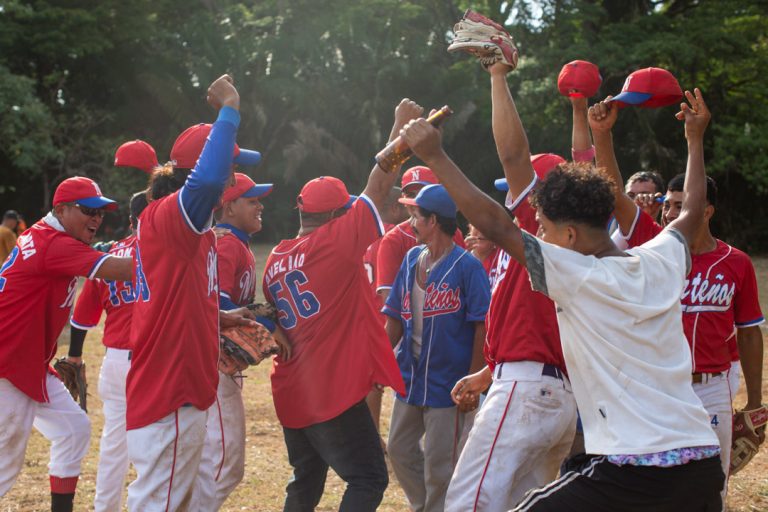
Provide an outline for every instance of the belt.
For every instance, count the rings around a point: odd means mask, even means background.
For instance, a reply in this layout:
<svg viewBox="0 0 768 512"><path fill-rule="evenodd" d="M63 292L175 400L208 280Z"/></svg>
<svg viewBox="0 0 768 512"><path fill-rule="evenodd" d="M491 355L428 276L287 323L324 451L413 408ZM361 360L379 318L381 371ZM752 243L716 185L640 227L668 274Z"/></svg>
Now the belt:
<svg viewBox="0 0 768 512"><path fill-rule="evenodd" d="M722 372L712 372L708 373L692 373L692 383L701 383L710 378L720 376L724 373Z"/></svg>
<svg viewBox="0 0 768 512"><path fill-rule="evenodd" d="M543 376L549 376L563 381L563 374L561 370L557 367L553 365L544 363L542 373Z"/></svg>

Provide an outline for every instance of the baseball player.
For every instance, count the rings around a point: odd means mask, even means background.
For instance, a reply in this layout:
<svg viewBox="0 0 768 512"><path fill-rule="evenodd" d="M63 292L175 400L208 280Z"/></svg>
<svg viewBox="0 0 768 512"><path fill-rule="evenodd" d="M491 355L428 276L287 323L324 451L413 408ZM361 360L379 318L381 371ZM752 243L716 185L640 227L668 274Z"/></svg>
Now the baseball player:
<svg viewBox="0 0 768 512"><path fill-rule="evenodd" d="M497 260L499 249L491 242L476 228L470 224L468 227L468 234L465 240L466 249L482 263L486 273L490 277L492 266Z"/></svg>
<svg viewBox="0 0 768 512"><path fill-rule="evenodd" d="M444 511L445 494L460 450L459 443L464 426L466 409L459 410L453 402L450 393L457 380L468 373L477 371L484 365L482 350L485 337L484 321L490 299L490 286L482 264L465 249L456 246L452 239L456 229L456 207L442 185L428 185L421 189L415 199L402 198L400 202L412 206L411 226L420 244L408 252L397 275L383 311L387 316L386 330L392 347L397 346L396 355L407 393L397 396L393 408L388 441L388 453L395 473L414 511Z"/></svg>
<svg viewBox="0 0 768 512"><path fill-rule="evenodd" d="M385 234L380 243L377 258L376 290L383 304L386 299L405 255L411 248L418 244L409 220L404 220ZM416 166L406 170L401 179L402 197L413 199L425 185L440 183L429 168L422 166ZM460 247L464 247L463 235L458 227L453 239Z"/></svg>
<svg viewBox="0 0 768 512"><path fill-rule="evenodd" d="M174 165L154 172L150 186L151 202L139 218L133 286L136 295L130 338L132 357L126 385L126 422L129 457L136 469L137 478L128 488L128 505L131 510L174 510L188 507L203 448L208 410L215 400L218 384L219 304L216 238L211 228L212 214L231 175L234 154L236 163L255 163L261 155L240 149L234 144L239 122L239 96L229 76L223 75L208 88L208 102L219 111L215 124L192 126L178 137L171 154Z"/></svg>
<svg viewBox="0 0 768 512"><path fill-rule="evenodd" d="M328 468L332 467L347 484L339 511L372 512L378 507L389 480L379 437L364 399L374 384L386 385L403 394L404 385L372 296L362 261L363 255L372 242L383 234L379 211L397 177L396 173L387 174L375 165L362 194L357 200L349 194L343 182L334 177L320 177L306 183L297 199L301 225L297 238L280 242L270 253L263 278L264 296L279 309L279 322L294 349L290 362L276 356L271 379L275 409L283 429L289 460L295 472L287 487L284 511L313 510L321 499ZM396 109L395 126L420 114L424 109L404 98Z"/></svg>
<svg viewBox="0 0 768 512"><path fill-rule="evenodd" d="M242 379L228 376L219 371L219 381L215 403L209 408L202 458L194 487L191 510L217 511L243 478L245 462L245 412L242 397ZM226 229L227 233L217 240L220 310L231 310L243 307L253 302L256 284L256 262L249 245L250 237L262 229L262 213L264 209L261 199L272 191L272 184L255 184L251 178L241 173L235 173L235 184L224 191L221 207L217 211L217 227ZM274 332L275 326L271 321L266 320L270 329Z"/></svg>
<svg viewBox="0 0 768 512"><path fill-rule="evenodd" d="M519 229L504 209L470 183L442 149L440 132L421 119L408 124L400 134L417 155L435 171L465 216L527 269L532 288L554 298L564 355L583 423L587 453L595 454L581 471L566 473L557 481L528 493L514 511L595 510L714 510L720 507L723 481L717 438L710 427L708 416L690 385L691 360L680 320L681 308L677 297L682 291L689 261L687 239L695 236L700 217L704 214L705 180L702 137L710 116L698 89L676 117L684 118L690 153L683 208L679 218L654 240L625 254L614 246L605 227L614 207L610 182L586 163L563 165L550 173L533 196L541 239ZM530 397L526 406L530 412L549 406L540 400L549 398L543 386L539 397Z"/></svg>
<svg viewBox="0 0 768 512"><path fill-rule="evenodd" d="M67 360L76 365L82 364L82 348L88 330L98 325L102 312L107 313L102 341L107 350L101 366L98 389L104 415L104 423L100 442L96 481L96 492L94 506L97 512L118 510L122 508L122 493L129 462L126 441L125 416L125 380L130 364L131 354L129 344L132 305L135 301L135 294L130 280L120 281L101 279L87 280L76 302L70 322L70 341ZM135 228L139 215L147 205L145 190L133 195L130 204L130 220L132 231L129 236L113 244L108 253L119 257L132 258L136 243Z"/></svg>
<svg viewBox="0 0 768 512"><path fill-rule="evenodd" d="M23 465L26 446L32 425L51 442L51 458L49 466L52 511L71 511L82 459L87 453L90 434L90 423L85 413L74 401L62 382L53 375L48 365L56 352L58 336L67 321L75 296L78 276L126 281L131 278L132 260L102 253L89 247L106 211L116 209L115 202L103 196L96 183L86 177L75 177L64 180L54 194L52 211L21 235L11 253L0 268L0 330L3 334L0 350L0 452L0 497L9 491Z"/></svg>
<svg viewBox="0 0 768 512"><path fill-rule="evenodd" d="M486 324L488 331L484 352L488 367L459 381L453 393L457 402L476 400L478 395L490 386L484 405L479 411L451 481L446 501L446 511L463 511L470 510L505 511L515 505L530 488L546 484L556 477L559 465L571 448L576 426L576 406L565 366L553 302L546 297L531 290L527 271L507 253L500 250L490 276L493 294ZM510 67L499 63L490 66L492 101L492 127L505 177L498 186L508 191L505 206L513 213L520 228L534 235L540 227L528 198L531 192L554 169L565 161L557 155L545 154L530 156L526 138L506 81ZM572 97L574 159L591 159L592 153L586 114L586 99Z"/></svg>
<svg viewBox="0 0 768 512"><path fill-rule="evenodd" d="M747 392L746 410L760 409L762 400L762 369L763 343L759 325L764 322L758 299L755 272L748 255L712 236L709 223L715 211L717 199L717 187L713 179L708 176L706 182L707 194L703 199L704 213L699 220L695 236L688 238L691 255L691 266L681 298L683 323L693 359L692 380L694 390L710 414L711 425L718 437L722 450L721 457L724 475L729 475L730 453L732 434L732 411L733 391L728 377L732 367L732 345L737 344L742 354ZM640 245L662 233L662 228L627 196L618 191L615 198L616 204L615 214L622 235L630 248ZM614 180L621 179L613 148L611 129L618 115L618 108L604 102L593 107L590 112L590 121L598 153L598 164L605 167ZM669 225L680 216L684 193L684 175L678 175L669 182L662 213L663 224ZM723 502L727 492L727 484L723 491Z"/></svg>

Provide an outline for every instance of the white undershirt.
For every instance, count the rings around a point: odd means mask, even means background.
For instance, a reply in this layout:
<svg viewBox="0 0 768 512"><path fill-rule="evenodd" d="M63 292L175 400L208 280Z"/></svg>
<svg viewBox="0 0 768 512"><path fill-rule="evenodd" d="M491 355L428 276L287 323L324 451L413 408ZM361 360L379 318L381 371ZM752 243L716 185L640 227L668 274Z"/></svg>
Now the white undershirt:
<svg viewBox="0 0 768 512"><path fill-rule="evenodd" d="M414 279L414 284L411 293L411 304L413 319L413 327L411 335L412 345L412 350L414 358L418 359L420 356L422 345L423 319L423 308L425 300L425 290L420 287L417 279Z"/></svg>

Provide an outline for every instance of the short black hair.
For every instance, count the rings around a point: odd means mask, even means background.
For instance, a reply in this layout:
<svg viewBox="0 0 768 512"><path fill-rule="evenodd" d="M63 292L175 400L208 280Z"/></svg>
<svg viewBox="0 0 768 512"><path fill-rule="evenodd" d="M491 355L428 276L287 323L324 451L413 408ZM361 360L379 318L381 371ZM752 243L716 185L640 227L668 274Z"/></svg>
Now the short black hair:
<svg viewBox="0 0 768 512"><path fill-rule="evenodd" d="M418 209L421 216L427 218L433 215L436 217L436 221L441 231L450 236L453 236L456 231L457 227L457 222L455 218L445 217L438 214L432 211L425 209L418 205Z"/></svg>
<svg viewBox="0 0 768 512"><path fill-rule="evenodd" d="M654 171L639 171L630 176L626 183L629 187L632 183L639 182L653 182L657 193L664 193L664 182L662 176L658 172Z"/></svg>
<svg viewBox="0 0 768 512"><path fill-rule="evenodd" d="M17 211L13 210L9 210L5 212L3 216L3 220L8 219L19 220L19 215Z"/></svg>
<svg viewBox="0 0 768 512"><path fill-rule="evenodd" d="M546 178L534 192L531 198L531 202L534 207L540 209L547 218L555 223L572 222L582 224L596 228L605 228L614 209L615 203L613 189L613 183L596 170L592 164L586 163L563 163L549 173Z"/></svg>
<svg viewBox="0 0 768 512"><path fill-rule="evenodd" d="M138 192L137 192L131 197L129 205L130 205L130 215L129 213L131 224L135 227L137 224L138 218L143 211L149 204L147 197L147 190L143 190Z"/></svg>
<svg viewBox="0 0 768 512"><path fill-rule="evenodd" d="M186 169L174 168L169 162L163 166L155 169L151 176L147 194L150 201L156 200L171 194L183 186L192 170Z"/></svg>
<svg viewBox="0 0 768 512"><path fill-rule="evenodd" d="M712 207L717 207L717 201L718 189L715 180L709 176L706 177L707 187L706 200ZM667 191L672 192L682 192L684 188L685 177L685 173L680 173L670 180L667 187Z"/></svg>

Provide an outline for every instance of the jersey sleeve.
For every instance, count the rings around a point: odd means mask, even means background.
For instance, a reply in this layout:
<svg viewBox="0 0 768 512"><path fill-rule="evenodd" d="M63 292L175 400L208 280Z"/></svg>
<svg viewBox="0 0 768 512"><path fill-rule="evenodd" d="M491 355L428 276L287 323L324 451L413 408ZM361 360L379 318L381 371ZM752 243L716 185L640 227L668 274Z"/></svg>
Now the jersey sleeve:
<svg viewBox="0 0 768 512"><path fill-rule="evenodd" d="M92 279L105 260L112 256L93 249L84 243L67 235L54 237L45 253L44 266L46 271L56 275L67 276L81 276Z"/></svg>
<svg viewBox="0 0 768 512"><path fill-rule="evenodd" d="M376 290L377 292L391 288L402 262L402 258L397 257L401 252L399 245L394 235L394 229L384 237L380 244L377 256L376 268L377 272L376 279Z"/></svg>
<svg viewBox="0 0 768 512"><path fill-rule="evenodd" d="M644 211L640 208L636 206L636 215L628 234L622 232L621 227L617 230L618 236L625 241L627 246L630 248L642 245L652 239L660 233L663 228L657 223Z"/></svg>
<svg viewBox="0 0 768 512"><path fill-rule="evenodd" d="M460 229L457 227L453 237L453 241L457 246L462 248L463 249L467 248L466 247L464 239L464 236Z"/></svg>
<svg viewBox="0 0 768 512"><path fill-rule="evenodd" d="M86 281L81 291L74 308L70 323L73 327L84 330L88 330L94 328L99 322L103 309L102 293L103 281L99 279L94 279Z"/></svg>
<svg viewBox="0 0 768 512"><path fill-rule="evenodd" d="M387 315L400 321L401 316L403 296L407 285L406 280L407 279L408 255L406 255L401 264L392 284L392 288L385 302L382 312Z"/></svg>
<svg viewBox="0 0 768 512"><path fill-rule="evenodd" d="M688 243L684 236L677 230L673 228L666 228L646 243L642 244L642 248L652 250L674 265L675 271L682 275L676 276L670 275L670 280L678 277L682 280L689 273L692 264L690 251Z"/></svg>
<svg viewBox="0 0 768 512"><path fill-rule="evenodd" d="M234 303L232 297L235 291L235 275L237 271L237 253L236 248L231 246L234 243L242 243L233 235L226 235L217 241L218 246L217 250L218 256L218 275L220 294L222 298L227 299L230 303Z"/></svg>
<svg viewBox="0 0 768 512"><path fill-rule="evenodd" d="M579 289L594 268L594 258L544 242L524 230L523 237L526 265L532 289L545 294L557 302L567 303L576 295Z"/></svg>
<svg viewBox="0 0 768 512"><path fill-rule="evenodd" d="M469 257L473 261L468 265L467 271L464 276L464 288L466 291L467 306L466 311L466 320L470 322L474 321L477 322L484 321L489 307L491 294L489 281L482 263L469 253L464 257Z"/></svg>
<svg viewBox="0 0 768 512"><path fill-rule="evenodd" d="M754 267L751 261L747 255L743 253L744 269L742 279L734 297L734 320L737 328L743 328L756 326L765 322L759 303L757 282Z"/></svg>

